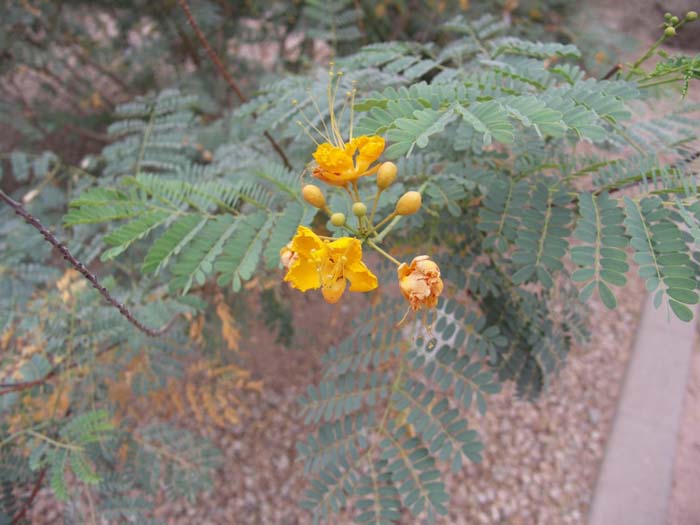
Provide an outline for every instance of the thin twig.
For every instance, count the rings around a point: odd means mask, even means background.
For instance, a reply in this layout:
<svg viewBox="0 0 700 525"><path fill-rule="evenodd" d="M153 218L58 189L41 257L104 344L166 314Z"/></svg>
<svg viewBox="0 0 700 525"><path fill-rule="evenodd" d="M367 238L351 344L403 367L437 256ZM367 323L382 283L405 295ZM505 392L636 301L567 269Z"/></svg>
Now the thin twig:
<svg viewBox="0 0 700 525"><path fill-rule="evenodd" d="M622 65L618 63L617 62L602 78L602 80L607 80L609 79L619 71L622 69Z"/></svg>
<svg viewBox="0 0 700 525"><path fill-rule="evenodd" d="M96 70L103 75L107 77L116 84L126 93L130 95L134 94L133 89L117 74L107 68L92 58L85 46L81 43L72 35L67 37L69 41L78 47L78 52L81 60Z"/></svg>
<svg viewBox="0 0 700 525"><path fill-rule="evenodd" d="M113 141L110 136L103 133L96 132L92 130L68 123L64 125L67 129L90 140L98 141L103 144L108 144Z"/></svg>
<svg viewBox="0 0 700 525"><path fill-rule="evenodd" d="M19 524L26 515L30 507L37 495L40 489L46 474L46 467L40 473L35 483L31 493L28 499L25 503L22 508L12 519L11 525Z"/></svg>
<svg viewBox="0 0 700 525"><path fill-rule="evenodd" d="M206 37L195 20L189 7L186 0L178 0L178 2L185 14L185 15L199 40L204 47L209 57L220 74L235 93L241 102L244 103L248 100L242 92L234 79L226 69L223 63L209 43ZM287 169L293 169L284 151L267 130L262 133L282 160ZM257 113L253 112L253 117L257 117Z"/></svg>
<svg viewBox="0 0 700 525"><path fill-rule="evenodd" d="M114 297L110 293L99 281L96 276L87 269L85 265L81 262L46 228L18 202L13 199L0 190L0 199L13 208L16 214L20 216L30 225L40 232L45 239L60 252L64 259L68 262L91 283L94 288L98 290L108 303L119 310L119 311L131 324L150 337L157 337L165 333L171 326L173 321L158 329L153 329L146 326L136 319L128 308Z"/></svg>
<svg viewBox="0 0 700 525"><path fill-rule="evenodd" d="M72 369L78 367L78 362L73 362L65 367L66 360L61 363L54 365L52 369L41 378L30 381L7 383L0 383L0 396L15 392L24 390L43 384L58 374L59 372ZM97 351L94 356L96 358L117 347L121 342L117 342ZM177 316L175 316L168 325L170 325L176 320Z"/></svg>

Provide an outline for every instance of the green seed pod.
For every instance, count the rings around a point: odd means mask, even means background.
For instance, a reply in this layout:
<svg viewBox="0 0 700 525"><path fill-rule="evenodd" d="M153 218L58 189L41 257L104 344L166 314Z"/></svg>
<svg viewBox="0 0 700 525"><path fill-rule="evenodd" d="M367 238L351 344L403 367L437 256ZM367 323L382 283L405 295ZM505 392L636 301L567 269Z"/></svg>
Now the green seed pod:
<svg viewBox="0 0 700 525"><path fill-rule="evenodd" d="M367 212L367 208L365 204L361 202L355 202L352 207L352 211L355 216L360 217L365 216Z"/></svg>
<svg viewBox="0 0 700 525"><path fill-rule="evenodd" d="M331 214L330 220L333 225L337 227L340 227L344 225L346 221L346 218L344 214L339 212L338 212Z"/></svg>
<svg viewBox="0 0 700 525"><path fill-rule="evenodd" d="M422 197L420 193L416 191L409 191L402 196L397 203L395 212L402 216L411 215L417 212L420 208L422 204Z"/></svg>

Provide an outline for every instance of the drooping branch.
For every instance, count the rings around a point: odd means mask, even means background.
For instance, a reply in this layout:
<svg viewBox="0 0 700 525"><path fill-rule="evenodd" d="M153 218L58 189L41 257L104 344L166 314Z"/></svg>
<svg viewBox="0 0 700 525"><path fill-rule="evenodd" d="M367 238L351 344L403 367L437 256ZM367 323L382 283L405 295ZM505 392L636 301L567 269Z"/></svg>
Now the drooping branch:
<svg viewBox="0 0 700 525"><path fill-rule="evenodd" d="M43 226L39 220L32 215L19 203L0 190L0 199L7 204L30 225L40 232L45 239L55 248L60 252L64 259L68 262L91 283L94 288L97 289L107 302L114 307L133 325L142 332L151 337L157 337L163 334L169 330L173 323L174 319L162 327L157 329L150 328L141 323L124 304L120 302L102 285L94 274L88 270L86 266L73 255L53 234L53 233Z"/></svg>
<svg viewBox="0 0 700 525"><path fill-rule="evenodd" d="M234 92L242 103L247 102L247 98L240 89L237 83L228 71L219 57L209 43L206 37L194 18L186 0L177 0L195 33L198 39L205 49L209 57L219 73ZM262 133L282 160L287 169L293 169L284 151L267 130ZM257 117L257 113L253 113L253 117Z"/></svg>

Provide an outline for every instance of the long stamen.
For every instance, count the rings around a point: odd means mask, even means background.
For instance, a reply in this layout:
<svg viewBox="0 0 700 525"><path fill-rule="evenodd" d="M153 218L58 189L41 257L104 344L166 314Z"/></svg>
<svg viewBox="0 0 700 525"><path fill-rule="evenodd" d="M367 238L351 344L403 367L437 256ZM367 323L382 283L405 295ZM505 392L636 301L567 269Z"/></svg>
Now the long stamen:
<svg viewBox="0 0 700 525"><path fill-rule="evenodd" d="M404 323L408 316L411 310L410 306L409 306L406 311L404 315L400 321L394 326L394 328L398 328Z"/></svg>
<svg viewBox="0 0 700 525"><path fill-rule="evenodd" d="M352 142L353 136L354 112L354 105L356 92L356 88L354 86L356 82L354 79L352 82L353 86L351 91L350 108L350 114L349 137Z"/></svg>
<svg viewBox="0 0 700 525"><path fill-rule="evenodd" d="M335 102L343 73L338 71L335 86L332 92L331 109L333 113L333 121L332 130L335 134L338 141L338 143L341 147L345 146L339 127L338 121L335 117L335 113L334 108Z"/></svg>
<svg viewBox="0 0 700 525"><path fill-rule="evenodd" d="M333 62L330 63L329 78L327 88L327 96L329 108L329 113L331 130L332 132L331 136L333 139L331 143L337 147L344 147L344 144L342 142L342 138L338 143L336 132L337 127L335 122L334 101L332 90L332 81L334 74L334 64Z"/></svg>
<svg viewBox="0 0 700 525"><path fill-rule="evenodd" d="M318 146L320 145L319 143L308 130L303 124L301 121L297 121L297 123L302 129L307 136Z"/></svg>
<svg viewBox="0 0 700 525"><path fill-rule="evenodd" d="M319 119L322 124L323 128L325 132L325 135L321 135L327 142L332 143L330 139L331 135L329 130L326 124L325 119L315 99L312 97L309 91L309 97L319 117Z"/></svg>
<svg viewBox="0 0 700 525"><path fill-rule="evenodd" d="M304 120L306 124L318 134L325 142L329 142L329 138L327 134L322 133L310 120L306 115L299 105L298 110L300 115ZM292 101L295 106L297 105L296 101ZM316 144L320 144L314 139L313 139ZM325 128L325 121L324 126Z"/></svg>
<svg viewBox="0 0 700 525"><path fill-rule="evenodd" d="M347 108L350 92L346 92L346 97L344 97L344 101L337 119L338 122L341 123L345 112ZM351 140L352 136L348 139Z"/></svg>
<svg viewBox="0 0 700 525"><path fill-rule="evenodd" d="M328 142L328 136L323 134L302 112L302 116L306 122L307 125L317 133L324 142Z"/></svg>

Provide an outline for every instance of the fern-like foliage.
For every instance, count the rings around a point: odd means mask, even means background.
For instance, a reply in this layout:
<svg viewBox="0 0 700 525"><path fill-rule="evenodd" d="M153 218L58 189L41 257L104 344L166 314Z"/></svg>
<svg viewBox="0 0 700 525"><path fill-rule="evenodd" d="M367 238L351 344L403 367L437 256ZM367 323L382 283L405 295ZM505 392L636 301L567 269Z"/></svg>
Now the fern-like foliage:
<svg viewBox="0 0 700 525"><path fill-rule="evenodd" d="M469 428L461 413L475 403L483 413L486 409L486 397L500 391L500 386L486 363L498 346L505 343L497 328L486 326L486 320L453 300L441 301L430 333L417 338L395 328L403 313L401 302L388 300L358 316L355 334L329 350L324 359L324 379L318 387L310 387L299 401L308 421L322 422L317 433L298 445L299 456L312 480L312 487L301 505L313 511L316 520L328 519L330 512L337 512L355 497L358 523L391 523L396 518L399 501L416 516L425 515L429 521L447 513L448 496L437 469L437 461L443 461L456 470L462 467L464 458L480 462L482 445L475 431ZM391 364L395 374L383 372ZM458 408L453 406L451 398L458 402Z"/></svg>
<svg viewBox="0 0 700 525"><path fill-rule="evenodd" d="M134 243L151 235L158 235L143 259L142 270L148 273L157 273L169 266L171 273L171 287L186 293L195 285L202 285L208 276L217 273L220 286L231 285L234 291L240 290L243 282L251 278L262 259L268 267L276 266L279 249L289 240L297 224L307 222L310 218L299 203L299 189L293 174L276 163L252 166L239 173L231 173L234 159L224 151L212 165L197 165L188 159L181 138L173 139L172 134L192 118L188 110L193 98L166 91L153 100L124 105L117 114L124 118L111 128L128 136L115 145L109 146L104 152L107 162L131 175L121 177L121 187L109 188L102 186L89 189L71 203L71 210L65 217L66 225L95 224L124 220L128 221L105 235L105 242L112 247L102 254L102 260L113 259L129 249ZM156 159L164 148L177 153L168 166ZM137 119L143 113L149 120Z"/></svg>
<svg viewBox="0 0 700 525"><path fill-rule="evenodd" d="M580 218L574 235L585 244L572 248L571 253L572 260L581 267L571 275L574 281L587 283L581 290L581 297L584 301L597 289L602 301L610 308L616 307L616 298L608 285L624 286L626 282L625 275L629 269L626 252L621 249L628 244L623 225L624 217L623 211L613 199L606 192L596 196L589 193L582 193L579 202Z"/></svg>
<svg viewBox="0 0 700 525"><path fill-rule="evenodd" d="M485 437L477 434L467 416L486 410L505 382L514 382L518 396L536 399L566 363L573 341L585 340L585 305L595 295L610 309L618 302L613 288L626 285L631 261L637 265L656 306L664 305L686 322L698 301L700 211L696 178L698 136L692 106L677 107L667 115L639 116L649 106L648 89L680 74L684 90L696 76L697 59L662 60L644 80L596 79L580 66L584 54L571 44L531 41L515 36L503 16L455 17L425 31L426 40L395 41L414 31L411 24L388 29L381 11L401 9L396 4L312 0L291 7L274 3L263 13L248 4L240 8L261 22L231 34L227 5L204 1L191 9L206 34L237 35L227 45L270 44L273 37L282 59L266 66L226 53L224 66L236 69L251 99L230 110L218 106L222 85L186 74L191 64L205 70L188 19L172 5L154 23L159 25L152 44L120 54L101 72L133 69L134 80L161 74L143 70L138 60L168 51L167 41L176 35L188 60L163 61L174 68L179 88L115 104L114 121L99 139L108 143L79 168L69 169L54 156L10 152L1 178L41 219L57 225L64 184L77 194L71 196L62 231L88 264L100 253L108 289L154 327L167 323L176 315L175 332L149 344L75 275L49 264L51 251L4 209L0 226L0 346L6 395L0 396L0 414L10 416L0 429L8 460L0 465L0 486L27 485L44 471L57 497L68 500L67 521L85 522L72 484L81 484L98 496L100 519L148 524L151 504L163 490L174 497L193 497L210 486L221 455L209 442L167 423L141 425L129 410L135 396L151 401L167 396L200 424L237 422L238 410L226 411L224 388L257 388L232 359L198 357L211 338L235 354L238 337L222 304L237 304L237 294L252 281L268 288L266 298L277 298L263 272L278 267L280 251L300 224L309 224L317 217L299 196L314 145L303 131L323 130L332 110L346 135L354 115L353 134L383 135L388 143L383 158L397 160L399 176L390 188L375 197L375 188L362 182L358 197L375 203L378 217L391 213L397 200L407 189L422 188L423 204L420 213L392 222L392 235L374 239L403 258L430 252L441 267L446 289L434 311L407 316L405 303L377 293L371 306L354 318L351 334L325 353L318 385L309 385L299 400L301 416L317 428L300 440L296 450L310 481L302 503L316 522L332 522L334 513L352 512L357 523L394 524L408 513L412 522L436 522L447 514L449 495L439 469L443 465L459 471L465 460L480 461ZM207 306L199 292L228 288L226 303L220 290L215 293L221 337L201 326ZM306 51L322 39L335 58L330 82ZM350 214L341 188L326 190L328 209ZM0 519L15 515L19 496L3 492ZM228 370L202 386L187 380L204 370ZM287 46L297 24L307 32L299 44L298 60ZM20 406L44 427L19 430ZM395 268L378 271L382 282L395 279ZM23 12L4 7L20 29ZM278 75L274 69L287 63L299 73ZM31 47L12 43L12 52L31 55ZM127 27L156 13L147 7ZM247 73L270 67L262 82ZM16 126L33 128L28 110ZM38 25L43 19L25 5L26 15ZM344 231L326 223L330 236ZM114 430L107 414L122 423ZM182 317L190 320L188 339Z"/></svg>
<svg viewBox="0 0 700 525"><path fill-rule="evenodd" d="M309 35L331 43L336 47L342 44L352 43L360 39L362 35L358 26L362 19L363 11L358 9L351 0L335 0L328 2L313 0L306 0L303 14L310 26Z"/></svg>

